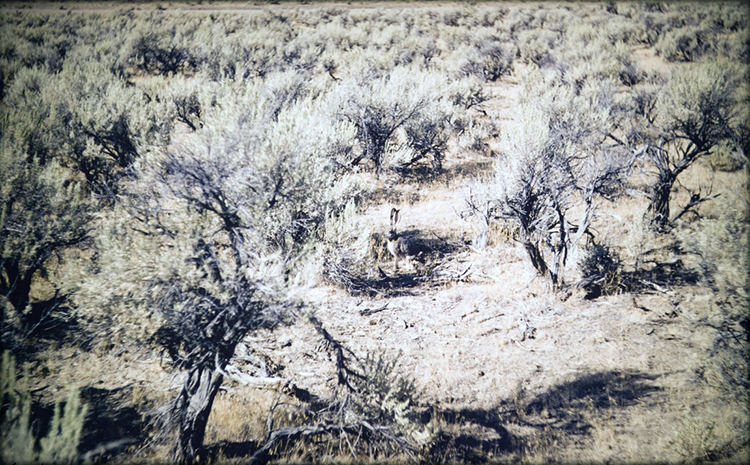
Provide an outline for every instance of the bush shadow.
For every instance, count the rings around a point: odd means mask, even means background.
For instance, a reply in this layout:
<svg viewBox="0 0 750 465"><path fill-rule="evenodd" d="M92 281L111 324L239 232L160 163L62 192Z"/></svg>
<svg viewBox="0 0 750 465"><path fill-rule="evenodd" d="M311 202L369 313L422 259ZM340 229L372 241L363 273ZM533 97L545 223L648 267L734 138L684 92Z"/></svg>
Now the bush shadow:
<svg viewBox="0 0 750 465"><path fill-rule="evenodd" d="M444 463L485 463L489 457L499 457L513 451L515 438L504 426L505 420L497 409L468 409L429 411L427 416L437 415L441 424L445 425L438 433L432 442L427 452L429 460Z"/></svg>
<svg viewBox="0 0 750 465"><path fill-rule="evenodd" d="M227 441L221 441L204 447L204 451L205 457L209 464L218 460L222 460L233 459L251 456L254 452L260 448L262 444L255 441L241 441L237 442Z"/></svg>
<svg viewBox="0 0 750 465"><path fill-rule="evenodd" d="M693 286L699 284L701 277L701 272L687 267L681 259L670 262L664 262L657 260L646 260L638 269L630 271L617 270L617 279L610 278L609 284L604 284L608 277L605 273L595 274L580 281L576 286L586 291L585 300L593 300L603 295L611 295L623 292L641 294L639 293L663 292L671 287L678 286Z"/></svg>
<svg viewBox="0 0 750 465"><path fill-rule="evenodd" d="M529 398L521 390L515 398L503 400L497 407L489 409L476 409L470 408L430 411L428 417L438 415L442 427L429 451L430 458L443 462L485 463L489 458L500 459L504 457L516 460L537 452L541 445L557 444L561 445L592 433L592 419L610 412L614 409L623 409L640 403L662 390L652 383L658 376L636 372L608 371L586 374L551 387L542 393ZM554 446L549 452L554 453Z"/></svg>
<svg viewBox="0 0 750 465"><path fill-rule="evenodd" d="M100 463L115 460L131 446L143 443L148 437L148 423L132 404L132 386L128 385L120 388L106 389L91 387L85 387L80 390L81 402L89 407L79 447L82 456L88 461L93 461Z"/></svg>
<svg viewBox="0 0 750 465"><path fill-rule="evenodd" d="M399 259L399 269L395 270L393 258L386 249L386 237L379 234L372 235L381 252L380 258L357 262L349 262L327 263L326 276L330 282L345 289L352 295L366 295L370 297L390 297L414 295L416 289L434 283L436 279L436 268L446 257L459 251L463 246L438 237L426 237L423 232L416 230L408 230L399 234L410 243L413 256L408 259Z"/></svg>
<svg viewBox="0 0 750 465"><path fill-rule="evenodd" d="M571 381L565 382L553 387L529 400L522 399L511 414L511 418L523 425L555 429L566 434L587 434L591 426L586 419L587 414L594 414L598 411L632 406L661 389L651 383L658 376L641 373L627 373L616 371L608 371L584 375Z"/></svg>
<svg viewBox="0 0 750 465"><path fill-rule="evenodd" d="M680 259L671 262L662 262L655 260L651 260L645 263L651 267L647 269L644 268L623 273L623 280L628 286L628 291L633 292L640 292L656 290L661 287L688 285L694 285L698 284L701 278L701 274L696 270L686 267L682 260Z"/></svg>

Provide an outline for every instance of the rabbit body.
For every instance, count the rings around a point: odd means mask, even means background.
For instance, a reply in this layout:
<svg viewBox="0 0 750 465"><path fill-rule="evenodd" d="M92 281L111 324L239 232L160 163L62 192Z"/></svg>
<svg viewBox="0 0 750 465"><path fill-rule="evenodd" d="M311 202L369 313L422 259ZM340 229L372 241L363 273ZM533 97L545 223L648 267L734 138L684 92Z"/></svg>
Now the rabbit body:
<svg viewBox="0 0 750 465"><path fill-rule="evenodd" d="M388 250L394 258L401 257L406 257L410 255L411 249L410 245L407 239L398 235L395 231L391 231L388 239L387 246Z"/></svg>
<svg viewBox="0 0 750 465"><path fill-rule="evenodd" d="M387 249L394 259L394 269L398 271L398 264L399 260L405 258L410 259L414 253L414 247L409 240L399 235L396 227L400 217L400 212L397 208L392 208L390 217L391 221L391 227L387 242Z"/></svg>

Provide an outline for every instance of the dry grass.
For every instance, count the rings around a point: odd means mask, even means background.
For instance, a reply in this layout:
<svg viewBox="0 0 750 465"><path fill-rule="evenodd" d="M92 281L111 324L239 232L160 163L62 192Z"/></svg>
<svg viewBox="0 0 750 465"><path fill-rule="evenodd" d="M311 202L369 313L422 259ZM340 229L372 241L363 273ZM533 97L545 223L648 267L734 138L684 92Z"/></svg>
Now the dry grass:
<svg viewBox="0 0 750 465"><path fill-rule="evenodd" d="M445 257L444 265L458 271L470 269L467 280L415 288L371 298L350 295L340 289L322 284L307 295L311 307L333 336L360 357L379 351L400 356L400 370L412 374L435 441L429 457L439 461L551 462L680 462L691 460L749 461L747 412L723 401L710 355L717 333L705 323L721 298L701 281L689 284L677 282L587 301L579 291L561 301L536 274L510 227L494 224L488 248L481 252L464 247ZM491 170L491 155L462 152L455 148L446 159L445 173L425 182L397 182L396 177L374 180L363 175L369 205L361 217L361 228L386 235L391 207L402 210L401 230L463 243L476 234L475 226L459 217L464 191L471 180ZM158 360L128 346L100 352L54 345L23 367L36 388L50 386L41 392L45 403L63 399L69 385L92 386L102 390L130 388L128 402L145 418L150 408L173 397L179 384ZM229 382L217 398L211 412L206 440L215 461L237 463L266 436L266 418L278 392ZM322 396L329 395L334 375L332 361L307 323L252 335L247 344L277 362L277 375L294 381L296 385ZM656 237L645 229L642 219L648 201L640 195L601 205L595 228L598 238L616 247L630 273L642 258L669 263L681 257L690 266L692 258L675 255L673 236ZM748 182L745 171L714 171L703 161L684 173L672 201L674 213L690 199L687 190L712 184L722 200L702 204L697 211L706 218L717 219ZM513 77L487 86L487 113L501 132L513 122L510 116L519 83ZM633 56L646 73L667 73L674 65L665 63L651 49L641 48ZM275 422L279 426L301 422L294 402L282 395L283 406L276 411ZM337 450L327 450L323 461L346 463L353 459ZM385 271L393 272L381 242L376 257ZM300 462L310 458L303 445L285 458ZM36 293L42 298L50 292L39 285ZM368 315L364 310L386 306L384 310ZM228 12L227 7L217 4L209 8Z"/></svg>

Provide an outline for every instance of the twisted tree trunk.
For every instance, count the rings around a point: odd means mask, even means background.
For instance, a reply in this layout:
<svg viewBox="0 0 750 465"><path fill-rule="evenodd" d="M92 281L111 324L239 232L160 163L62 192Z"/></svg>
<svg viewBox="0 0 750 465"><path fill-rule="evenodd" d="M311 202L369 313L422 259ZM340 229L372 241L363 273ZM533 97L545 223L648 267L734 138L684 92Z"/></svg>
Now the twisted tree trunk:
<svg viewBox="0 0 750 465"><path fill-rule="evenodd" d="M174 418L180 423L176 426L178 434L178 438L171 452L171 459L176 463L186 464L200 461L207 423L213 403L223 381L223 376L217 368L193 368L188 374L188 378L182 388L173 405Z"/></svg>
<svg viewBox="0 0 750 465"><path fill-rule="evenodd" d="M658 178L652 189L649 210L652 226L657 230L664 230L668 225L670 214L670 207L669 203L673 186L677 176L671 170L661 170Z"/></svg>
<svg viewBox="0 0 750 465"><path fill-rule="evenodd" d="M523 240L523 244L532 262L533 267L538 271L540 275L545 276L548 272L548 267L537 244L536 244L530 240Z"/></svg>

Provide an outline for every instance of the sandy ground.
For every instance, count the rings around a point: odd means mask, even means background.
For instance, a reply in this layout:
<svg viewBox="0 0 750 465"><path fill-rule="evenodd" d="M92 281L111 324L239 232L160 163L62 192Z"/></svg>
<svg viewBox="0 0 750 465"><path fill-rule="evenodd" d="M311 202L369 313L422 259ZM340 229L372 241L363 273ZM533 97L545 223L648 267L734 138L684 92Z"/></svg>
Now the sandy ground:
<svg viewBox="0 0 750 465"><path fill-rule="evenodd" d="M698 286L682 286L635 295L627 294L585 300L579 291L565 299L550 293L545 282L536 276L522 248L510 239L496 238L484 252L462 249L445 258L445 266L456 271L471 270L463 281L400 290L371 300L322 284L308 295L312 308L331 334L360 357L379 351L400 359L399 370L413 377L423 405L443 414L447 426L485 438L496 447L484 450L484 458L502 457L505 442L492 440L503 430L524 444L512 450L530 460L646 462L683 460L676 439L690 418L714 418L725 431L732 431L732 415L722 409L719 394L701 376L716 333L705 323L717 309L708 290ZM124 350L97 354L63 348L46 360L25 367L38 386L51 385L43 394L51 399L61 396L65 386L94 386L101 390L128 387L133 403L143 398L165 399L174 394L181 378L168 372L158 358ZM391 205L402 208L402 229L457 239L472 235L472 226L458 216L468 179L456 177L445 183L399 186L401 203L375 205L365 214L363 227L386 233ZM274 374L313 392L325 394L334 379L334 364L310 325L304 322L269 333L261 332L247 337L246 346L271 356L278 371ZM273 388L248 386L230 380L216 405L209 424L208 441L245 441L261 436L264 418L254 418L273 399ZM511 77L486 88L491 98L485 106L501 129L511 123L517 83ZM611 234L625 234L630 220L644 211L644 199L634 199L625 210L616 210ZM665 66L650 50L635 51L640 64L647 70ZM241 5L194 5L189 8L228 11L264 8L250 3ZM445 167L458 170L461 164L490 162L454 156ZM74 4L70 9L110 8L108 4ZM34 8L60 9L60 5L34 5ZM387 273L394 273L390 261L381 265ZM4 9L18 6L4 3Z"/></svg>

